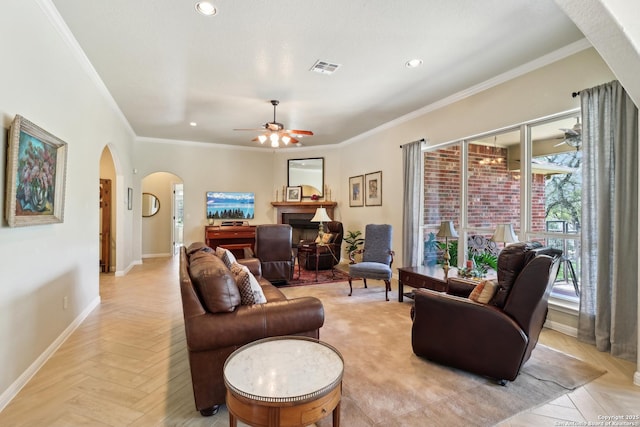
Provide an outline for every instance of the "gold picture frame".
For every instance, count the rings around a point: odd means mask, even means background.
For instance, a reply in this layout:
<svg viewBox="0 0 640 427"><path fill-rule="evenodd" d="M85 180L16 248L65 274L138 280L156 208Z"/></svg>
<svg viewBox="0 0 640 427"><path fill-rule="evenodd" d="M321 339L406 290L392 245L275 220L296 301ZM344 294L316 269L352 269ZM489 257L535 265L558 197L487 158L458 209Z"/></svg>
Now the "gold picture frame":
<svg viewBox="0 0 640 427"><path fill-rule="evenodd" d="M9 132L9 141L7 155L5 214L8 225L13 227L58 223L64 222L64 212L67 156L67 144L63 141L21 116L16 114Z"/></svg>

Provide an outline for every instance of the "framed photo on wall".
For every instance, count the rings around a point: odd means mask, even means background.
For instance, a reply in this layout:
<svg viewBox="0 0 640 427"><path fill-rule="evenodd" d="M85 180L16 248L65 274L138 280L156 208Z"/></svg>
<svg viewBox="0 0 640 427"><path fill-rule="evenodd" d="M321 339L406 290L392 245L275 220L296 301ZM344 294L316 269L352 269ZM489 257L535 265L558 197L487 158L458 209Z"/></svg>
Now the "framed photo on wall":
<svg viewBox="0 0 640 427"><path fill-rule="evenodd" d="M7 223L10 227L36 225L54 223L62 223L64 219L65 187L66 175L67 144L63 141L19 115L16 115L10 129L7 156L7 173L5 209Z"/></svg>
<svg viewBox="0 0 640 427"><path fill-rule="evenodd" d="M366 206L382 206L382 171L371 173L365 175L365 202Z"/></svg>
<svg viewBox="0 0 640 427"><path fill-rule="evenodd" d="M363 194L364 184L364 175L357 175L349 178L349 207L360 207L364 206L364 198Z"/></svg>
<svg viewBox="0 0 640 427"><path fill-rule="evenodd" d="M133 190L130 186L128 189L127 196L127 206L128 210L132 210L133 208Z"/></svg>
<svg viewBox="0 0 640 427"><path fill-rule="evenodd" d="M300 202L302 197L302 187L300 186L289 186L286 188L285 201L288 202Z"/></svg>

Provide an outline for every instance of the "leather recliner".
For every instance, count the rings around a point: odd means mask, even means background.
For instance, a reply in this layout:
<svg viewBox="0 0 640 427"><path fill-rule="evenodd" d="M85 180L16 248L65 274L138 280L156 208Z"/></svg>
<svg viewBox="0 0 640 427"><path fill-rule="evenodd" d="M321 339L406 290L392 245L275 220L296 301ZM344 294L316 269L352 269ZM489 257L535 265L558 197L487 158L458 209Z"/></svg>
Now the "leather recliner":
<svg viewBox="0 0 640 427"><path fill-rule="evenodd" d="M285 282L291 280L293 276L295 261L294 253L292 247L292 227L288 224L264 224L256 226L255 245L255 256L260 259L262 274L264 278L271 282Z"/></svg>
<svg viewBox="0 0 640 427"><path fill-rule="evenodd" d="M325 224L325 233L331 233L333 236L332 240L323 247L318 256L318 270L325 270L330 269L339 263L341 256L341 249L343 238L343 226L341 222L337 221L332 221ZM308 270L315 270L316 266L316 255L306 255L304 262L304 268Z"/></svg>
<svg viewBox="0 0 640 427"><path fill-rule="evenodd" d="M419 288L415 293L415 307L413 311L412 344L414 353L435 362L495 379L503 385L517 377L523 364L528 360L536 344L547 315L549 295L558 271L562 251L530 243L517 243L506 247L500 254L498 260L498 290L488 304L480 304L467 298Z"/></svg>

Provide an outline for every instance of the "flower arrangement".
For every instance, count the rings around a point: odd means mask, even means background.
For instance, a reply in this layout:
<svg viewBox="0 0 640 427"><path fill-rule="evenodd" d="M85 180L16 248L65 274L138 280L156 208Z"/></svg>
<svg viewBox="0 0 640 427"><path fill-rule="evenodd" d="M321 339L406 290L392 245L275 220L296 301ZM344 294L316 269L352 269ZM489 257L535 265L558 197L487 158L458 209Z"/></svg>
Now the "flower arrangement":
<svg viewBox="0 0 640 427"><path fill-rule="evenodd" d="M18 182L16 194L16 198L19 202L23 211L29 211L42 212L46 210L51 210L54 199L54 179L56 171L56 155L55 150L51 150L44 146L35 146L30 140L24 151L23 155L19 157L18 168Z"/></svg>
<svg viewBox="0 0 640 427"><path fill-rule="evenodd" d="M314 194L310 196L311 200L316 201L318 201L320 198L318 194Z"/></svg>

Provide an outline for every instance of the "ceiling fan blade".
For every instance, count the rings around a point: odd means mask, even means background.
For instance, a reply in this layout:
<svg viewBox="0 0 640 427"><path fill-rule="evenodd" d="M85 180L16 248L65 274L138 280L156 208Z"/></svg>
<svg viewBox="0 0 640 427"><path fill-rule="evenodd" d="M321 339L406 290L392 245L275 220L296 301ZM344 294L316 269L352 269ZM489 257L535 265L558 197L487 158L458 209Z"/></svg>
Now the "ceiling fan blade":
<svg viewBox="0 0 640 427"><path fill-rule="evenodd" d="M292 135L303 136L312 136L314 135L312 131L306 130L286 130L286 132Z"/></svg>
<svg viewBox="0 0 640 427"><path fill-rule="evenodd" d="M559 129L565 133L565 135L575 137L580 135L580 133L573 129L560 128L562 129Z"/></svg>
<svg viewBox="0 0 640 427"><path fill-rule="evenodd" d="M562 145L567 144L567 142L568 141L564 140L563 141L559 143L554 145L554 147L558 147Z"/></svg>

